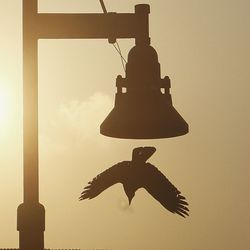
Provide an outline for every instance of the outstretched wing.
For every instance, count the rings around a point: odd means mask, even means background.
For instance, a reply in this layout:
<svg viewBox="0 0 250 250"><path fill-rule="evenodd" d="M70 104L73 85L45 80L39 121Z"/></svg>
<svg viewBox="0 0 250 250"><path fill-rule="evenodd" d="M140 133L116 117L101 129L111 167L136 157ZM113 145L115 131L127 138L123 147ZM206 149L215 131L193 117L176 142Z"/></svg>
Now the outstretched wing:
<svg viewBox="0 0 250 250"><path fill-rule="evenodd" d="M149 163L148 162L145 168L144 175L143 187L157 200L168 210L173 213L177 213L183 217L188 216L189 209L187 208L188 204L186 201L185 197L181 195L181 193L163 174L154 166Z"/></svg>
<svg viewBox="0 0 250 250"><path fill-rule="evenodd" d="M83 192L81 193L80 200L89 199L91 199L97 196L106 189L113 185L122 181L126 175L127 169L129 166L129 162L125 161L117 164L111 167L95 177L92 181L88 182L89 185L85 187Z"/></svg>

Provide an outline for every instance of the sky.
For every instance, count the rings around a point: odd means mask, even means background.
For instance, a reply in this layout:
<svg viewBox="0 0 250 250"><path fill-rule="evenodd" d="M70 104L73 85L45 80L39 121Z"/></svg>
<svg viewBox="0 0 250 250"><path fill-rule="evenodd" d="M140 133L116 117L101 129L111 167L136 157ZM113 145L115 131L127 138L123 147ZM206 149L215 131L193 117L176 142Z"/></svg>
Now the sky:
<svg viewBox="0 0 250 250"><path fill-rule="evenodd" d="M250 247L249 233L250 229L250 198L248 192L250 188L250 135L249 131L250 123L250 28L250 0L199 0L180 1L172 0L162 1L158 0L141 2L130 0L125 1L105 0L107 10L114 12L134 12L134 4L145 3L151 4L150 25L150 34L152 45L158 52L162 76L168 75L171 80L171 92L174 106L189 124L190 132L184 136L170 139L150 140L123 140L105 137L99 134L99 126L114 105L115 81L117 75L124 74L119 56L107 40L39 40L39 141L40 201L46 208L45 246L51 248L80 248L84 249L97 248L115 250L150 250L154 249L191 250L244 250ZM0 220L0 248L18 247L18 233L16 229L16 210L22 199L22 0L0 0L0 195L1 199ZM113 186L93 200L79 202L78 198L84 186L99 173L118 162L131 159L132 149L138 146L155 146L158 150L148 161L157 166L189 201L190 216L184 219L167 211L144 190L138 190L130 208L121 185ZM101 12L98 0L39 0L39 12ZM125 57L134 45L134 40L118 40Z"/></svg>

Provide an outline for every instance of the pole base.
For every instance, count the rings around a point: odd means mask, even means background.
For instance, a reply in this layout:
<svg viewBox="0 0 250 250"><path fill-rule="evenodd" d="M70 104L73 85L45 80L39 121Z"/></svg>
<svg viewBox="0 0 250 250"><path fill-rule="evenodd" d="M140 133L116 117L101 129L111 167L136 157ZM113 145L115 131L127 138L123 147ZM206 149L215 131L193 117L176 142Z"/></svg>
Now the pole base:
<svg viewBox="0 0 250 250"><path fill-rule="evenodd" d="M23 203L18 207L17 216L17 229L19 232L19 249L22 250L44 250L44 242L45 220L45 210L44 206L38 203L32 204L27 204Z"/></svg>

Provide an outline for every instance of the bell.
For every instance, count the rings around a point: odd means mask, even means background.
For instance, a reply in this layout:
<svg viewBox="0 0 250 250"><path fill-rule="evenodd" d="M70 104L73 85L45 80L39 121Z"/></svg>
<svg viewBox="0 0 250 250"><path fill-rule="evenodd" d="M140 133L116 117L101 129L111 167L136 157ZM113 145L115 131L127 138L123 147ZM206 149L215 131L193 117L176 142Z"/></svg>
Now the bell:
<svg viewBox="0 0 250 250"><path fill-rule="evenodd" d="M146 139L167 138L180 136L188 133L188 125L185 121L172 105L172 99L170 93L170 80L168 76L161 80L160 66L157 53L154 48L148 45L137 45L130 50L128 57L128 61L126 65L126 77L118 76L116 82L117 91L115 99L115 106L100 126L100 131L103 135L116 138L137 139Z"/></svg>

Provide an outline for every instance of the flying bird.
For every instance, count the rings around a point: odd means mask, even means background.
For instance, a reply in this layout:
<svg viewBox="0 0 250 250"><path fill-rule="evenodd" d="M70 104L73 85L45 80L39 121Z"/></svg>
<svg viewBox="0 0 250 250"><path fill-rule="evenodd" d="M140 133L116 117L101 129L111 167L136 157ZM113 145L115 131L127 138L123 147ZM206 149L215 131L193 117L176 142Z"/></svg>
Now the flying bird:
<svg viewBox="0 0 250 250"><path fill-rule="evenodd" d="M124 161L114 165L97 176L91 181L88 184L84 189L79 199L81 200L94 198L108 188L117 183L122 183L125 192L128 198L129 206L136 192L140 187L146 189L154 198L160 202L162 206L171 212L178 214L183 217L188 216L189 209L185 197L181 195L181 193L156 167L146 161L153 155L156 150L154 147L138 147L133 150L132 157L132 161Z"/></svg>

